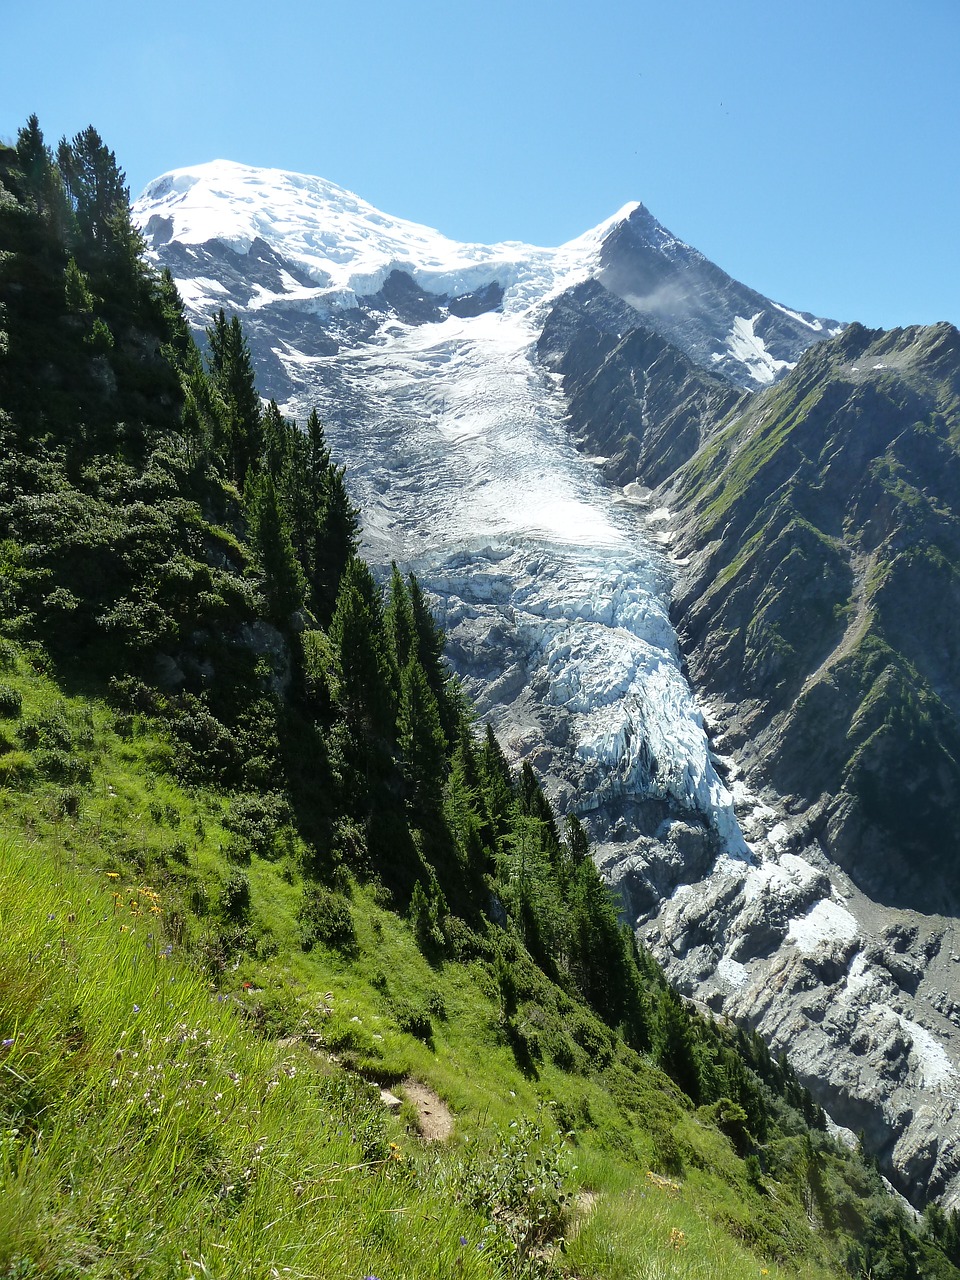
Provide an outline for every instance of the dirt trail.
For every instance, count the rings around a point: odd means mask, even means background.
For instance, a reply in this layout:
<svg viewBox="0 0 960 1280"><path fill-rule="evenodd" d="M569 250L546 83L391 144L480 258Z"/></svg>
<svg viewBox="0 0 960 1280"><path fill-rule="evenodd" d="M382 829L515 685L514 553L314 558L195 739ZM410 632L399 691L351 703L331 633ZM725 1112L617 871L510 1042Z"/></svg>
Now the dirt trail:
<svg viewBox="0 0 960 1280"><path fill-rule="evenodd" d="M432 1089L418 1081L407 1077L400 1087L403 1094L416 1108L421 1136L428 1142L442 1142L447 1140L452 1133L454 1122L452 1114L444 1102Z"/></svg>

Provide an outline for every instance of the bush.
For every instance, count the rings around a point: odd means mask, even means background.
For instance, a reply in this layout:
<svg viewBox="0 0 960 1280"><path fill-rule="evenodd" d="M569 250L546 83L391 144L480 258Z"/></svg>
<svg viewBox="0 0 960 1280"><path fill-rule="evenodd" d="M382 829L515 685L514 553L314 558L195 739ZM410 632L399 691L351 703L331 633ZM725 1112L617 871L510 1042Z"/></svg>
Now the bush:
<svg viewBox="0 0 960 1280"><path fill-rule="evenodd" d="M273 792L266 792L261 794L248 793L234 797L222 824L237 836L239 844L246 847L249 851L265 858L275 855L277 839L282 827L290 821L291 816L289 804L283 796Z"/></svg>
<svg viewBox="0 0 960 1280"><path fill-rule="evenodd" d="M393 1002L394 1015L399 1029L403 1032L412 1035L430 1046L433 1035L433 1028L430 1014L422 1004L399 996Z"/></svg>
<svg viewBox="0 0 960 1280"><path fill-rule="evenodd" d="M343 952L352 951L356 944L355 928L349 901L342 895L319 885L310 885L305 888L298 918L300 929L300 945L307 952L318 942Z"/></svg>
<svg viewBox="0 0 960 1280"><path fill-rule="evenodd" d="M22 697L19 691L4 683L0 683L0 718L14 719L20 717L22 709Z"/></svg>
<svg viewBox="0 0 960 1280"><path fill-rule="evenodd" d="M237 870L232 873L223 888L220 898L220 911L226 919L238 923L245 921L249 913L250 899L249 879L244 872Z"/></svg>

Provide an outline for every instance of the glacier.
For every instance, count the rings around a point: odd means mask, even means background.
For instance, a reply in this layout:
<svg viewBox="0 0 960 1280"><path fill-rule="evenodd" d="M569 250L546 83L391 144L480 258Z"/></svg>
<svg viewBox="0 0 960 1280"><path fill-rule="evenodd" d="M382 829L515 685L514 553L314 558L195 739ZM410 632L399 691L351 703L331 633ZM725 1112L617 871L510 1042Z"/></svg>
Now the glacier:
<svg viewBox="0 0 960 1280"><path fill-rule="evenodd" d="M534 362L543 295L531 304L528 288L511 286L504 292L503 311L426 326L386 325L376 342L312 362L311 393L319 392L320 410L338 452L350 459L350 485L363 511L366 555L377 565L394 560L415 572L432 595L455 648L462 631L510 633L524 667L524 685L544 683L546 704L562 712L572 753L597 779L589 790L579 794L572 778L554 783L554 797L562 811L596 814L610 795L653 793L705 817L727 852L749 854L733 811L733 800L711 761L703 718L682 671L676 637L669 619L670 564L649 537L637 504L611 501L611 490L568 441L564 425L565 406L554 379ZM505 730L505 747L523 755L525 737L481 681L470 689ZM302 415L316 396L287 402L286 410Z"/></svg>

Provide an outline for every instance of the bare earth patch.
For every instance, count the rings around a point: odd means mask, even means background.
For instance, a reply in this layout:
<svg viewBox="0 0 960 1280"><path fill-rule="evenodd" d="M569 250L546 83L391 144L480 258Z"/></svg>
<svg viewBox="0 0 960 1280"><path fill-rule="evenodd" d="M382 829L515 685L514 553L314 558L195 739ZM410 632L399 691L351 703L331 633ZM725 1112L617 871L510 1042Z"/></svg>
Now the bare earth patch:
<svg viewBox="0 0 960 1280"><path fill-rule="evenodd" d="M433 1090L419 1081L407 1077L400 1087L404 1095L416 1108L421 1136L428 1142L442 1142L447 1140L452 1132L454 1123L452 1114L447 1106Z"/></svg>

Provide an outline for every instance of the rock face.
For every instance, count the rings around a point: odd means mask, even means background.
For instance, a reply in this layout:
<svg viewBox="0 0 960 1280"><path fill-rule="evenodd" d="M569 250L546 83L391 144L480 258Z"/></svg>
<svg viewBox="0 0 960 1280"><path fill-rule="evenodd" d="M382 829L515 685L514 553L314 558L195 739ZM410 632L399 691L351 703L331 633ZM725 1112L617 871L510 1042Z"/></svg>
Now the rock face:
<svg viewBox="0 0 960 1280"><path fill-rule="evenodd" d="M688 995L759 1029L840 1123L863 1132L897 1186L919 1204L929 1193L960 1205L960 871L956 815L960 757L960 636L958 632L958 334L948 326L880 334L789 311L732 280L635 205L566 247L465 246L381 213L321 179L219 164L169 174L150 185L137 211L158 263L170 267L198 333L219 306L242 315L265 392L298 416L317 403L363 512L367 556L384 567L395 557L430 589L450 639L450 657L511 753L536 766L560 811L578 811L637 931Z"/></svg>
<svg viewBox="0 0 960 1280"><path fill-rule="evenodd" d="M724 704L725 742L744 764L762 763L763 776L795 808L817 804L817 832L831 856L876 900L926 911L960 910L960 835L955 820L960 792L960 575L960 456L956 438L960 400L960 333L945 325L880 334L852 325L842 337L813 349L778 387L758 398L669 483L669 499L691 514L676 549L688 555L674 606L696 684Z"/></svg>
<svg viewBox="0 0 960 1280"><path fill-rule="evenodd" d="M592 279L567 291L552 307L538 341L538 353L545 366L561 376L568 401L573 438L582 450L601 456L603 474L621 486L639 480L652 487L670 477L690 458L713 430L750 397L725 379L702 370L676 346L647 325L637 311Z"/></svg>
<svg viewBox="0 0 960 1280"><path fill-rule="evenodd" d="M676 239L641 204L604 239L597 279L607 290L621 298L642 315L646 325L686 353L697 364L740 386L755 388L770 385L792 366L811 343L840 332L840 324L785 308L735 280L693 248Z"/></svg>

